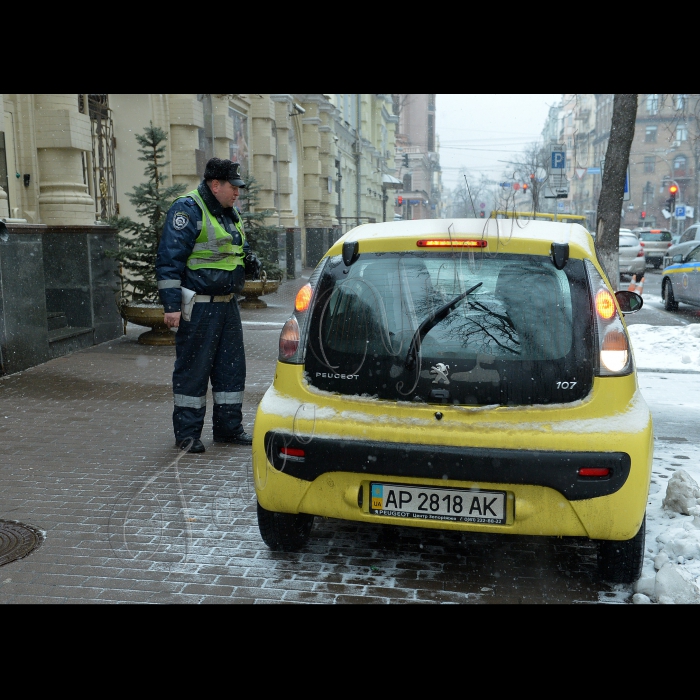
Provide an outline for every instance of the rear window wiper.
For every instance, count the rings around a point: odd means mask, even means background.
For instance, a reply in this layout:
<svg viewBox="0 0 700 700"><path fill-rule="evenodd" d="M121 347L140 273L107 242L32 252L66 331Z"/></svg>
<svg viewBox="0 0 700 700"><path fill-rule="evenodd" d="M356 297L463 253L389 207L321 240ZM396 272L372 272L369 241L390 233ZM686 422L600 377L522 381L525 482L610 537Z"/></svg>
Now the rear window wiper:
<svg viewBox="0 0 700 700"><path fill-rule="evenodd" d="M413 369L416 363L417 352L424 338L430 330L448 316L457 304L475 290L481 286L484 282L479 282L468 290L462 293L449 302L440 307L434 314L424 320L417 328L412 338L404 365L407 370Z"/></svg>

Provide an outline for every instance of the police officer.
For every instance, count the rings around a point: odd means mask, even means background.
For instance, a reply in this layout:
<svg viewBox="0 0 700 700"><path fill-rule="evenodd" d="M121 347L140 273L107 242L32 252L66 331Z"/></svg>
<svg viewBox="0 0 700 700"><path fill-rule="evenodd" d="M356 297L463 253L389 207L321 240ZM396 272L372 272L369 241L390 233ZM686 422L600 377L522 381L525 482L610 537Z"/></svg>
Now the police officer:
<svg viewBox="0 0 700 700"><path fill-rule="evenodd" d="M242 290L245 280L244 256L248 249L241 219L234 204L244 183L240 175L240 163L212 157L207 163L203 180L198 187L175 201L168 211L157 255L156 274L161 302L164 306L164 321L168 327L176 327L176 357L173 375L174 406L173 421L176 445L193 453L206 452L201 437L206 409L206 393L211 380L213 399L213 442L251 445L253 439L242 427L242 403L246 373L241 321L236 296ZM194 303L182 305L183 297L190 298L194 295Z"/></svg>

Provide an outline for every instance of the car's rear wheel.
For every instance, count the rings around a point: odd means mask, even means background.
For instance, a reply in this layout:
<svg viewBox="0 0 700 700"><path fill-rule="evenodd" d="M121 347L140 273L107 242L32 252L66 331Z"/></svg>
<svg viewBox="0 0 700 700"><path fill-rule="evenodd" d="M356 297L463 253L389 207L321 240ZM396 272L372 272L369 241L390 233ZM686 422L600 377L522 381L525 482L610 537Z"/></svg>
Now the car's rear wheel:
<svg viewBox="0 0 700 700"><path fill-rule="evenodd" d="M666 310L670 311L674 311L678 309L678 302L676 302L673 292L671 281L667 278L663 280L662 296L664 300L664 306Z"/></svg>
<svg viewBox="0 0 700 700"><path fill-rule="evenodd" d="M275 512L266 510L258 502L257 507L258 523L262 539L269 548L275 551L297 551L308 541L315 516L306 514L294 514Z"/></svg>
<svg viewBox="0 0 700 700"><path fill-rule="evenodd" d="M644 555L645 539L645 529L646 517L644 517L639 531L632 539L625 541L616 541L610 540L598 541L597 550L597 559L599 576L604 581L612 583L633 583L638 580L641 575Z"/></svg>

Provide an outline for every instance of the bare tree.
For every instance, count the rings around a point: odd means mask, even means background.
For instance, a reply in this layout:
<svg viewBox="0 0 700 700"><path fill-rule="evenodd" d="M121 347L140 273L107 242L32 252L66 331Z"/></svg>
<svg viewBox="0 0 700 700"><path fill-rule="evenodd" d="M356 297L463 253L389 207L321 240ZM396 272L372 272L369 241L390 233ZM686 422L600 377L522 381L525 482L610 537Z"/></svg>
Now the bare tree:
<svg viewBox="0 0 700 700"><path fill-rule="evenodd" d="M598 258L610 282L616 290L619 286L619 232L626 174L636 121L638 94L614 94L613 110L609 142L607 148L601 190L598 203L596 227L596 250Z"/></svg>

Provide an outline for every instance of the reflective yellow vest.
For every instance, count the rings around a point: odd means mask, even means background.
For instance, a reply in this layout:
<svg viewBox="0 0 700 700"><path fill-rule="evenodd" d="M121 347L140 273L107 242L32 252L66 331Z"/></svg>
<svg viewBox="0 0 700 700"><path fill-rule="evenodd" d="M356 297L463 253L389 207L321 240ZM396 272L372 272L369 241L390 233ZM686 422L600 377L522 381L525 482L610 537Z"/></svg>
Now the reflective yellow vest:
<svg viewBox="0 0 700 700"><path fill-rule="evenodd" d="M240 216L235 226L241 237L241 245L234 245L232 235L224 229L218 221L209 211L196 188L182 197L192 197L197 203L202 211L201 230L197 238L192 252L187 261L187 266L191 269L213 268L228 270L233 270L239 266L244 266L244 257L243 246L245 242L245 236Z"/></svg>

